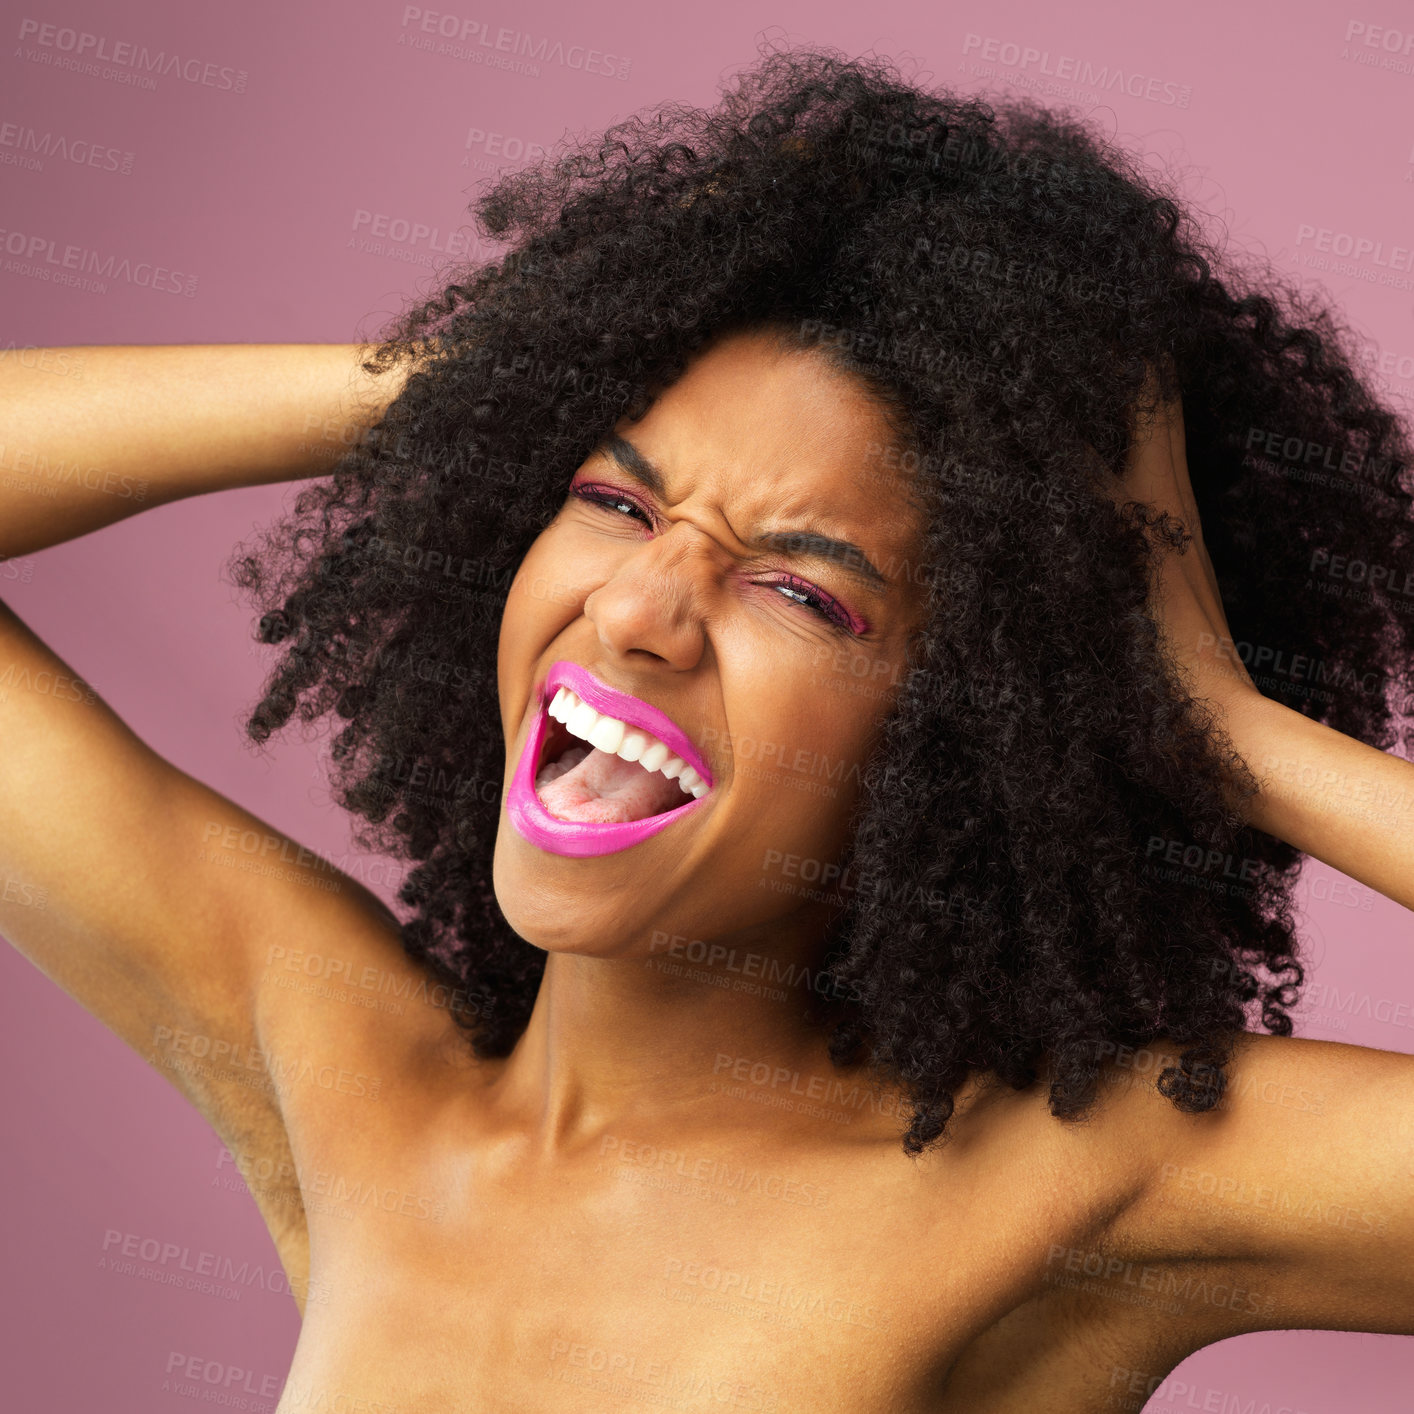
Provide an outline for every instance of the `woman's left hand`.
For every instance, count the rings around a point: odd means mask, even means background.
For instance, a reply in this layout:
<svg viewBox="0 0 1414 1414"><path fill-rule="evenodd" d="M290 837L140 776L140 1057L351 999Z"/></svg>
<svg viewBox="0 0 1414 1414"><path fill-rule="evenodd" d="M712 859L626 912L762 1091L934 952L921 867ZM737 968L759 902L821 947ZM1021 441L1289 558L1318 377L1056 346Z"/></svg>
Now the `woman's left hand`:
<svg viewBox="0 0 1414 1414"><path fill-rule="evenodd" d="M1233 805L1249 824L1279 838L1403 905L1414 910L1414 764L1361 742L1261 694L1241 661L1226 619L1216 578L1206 549L1187 467L1181 404L1177 396L1140 417L1122 480L1106 475L1105 487L1117 505L1136 500L1172 514L1193 537L1182 552L1162 551L1151 583L1150 612L1190 694L1215 706L1218 725L1257 781L1257 793L1240 792ZM1152 402L1152 380L1144 394Z"/></svg>
<svg viewBox="0 0 1414 1414"><path fill-rule="evenodd" d="M1181 552L1162 550L1151 585L1150 610L1171 658L1180 671L1191 694L1217 704L1225 717L1234 709L1262 698L1239 655L1226 619L1218 584L1205 543L1187 466L1181 401L1178 396L1136 416L1136 428L1122 481L1109 477L1109 492L1117 504L1136 500L1173 515L1193 537ZM1152 373L1143 398L1153 402L1154 382Z"/></svg>

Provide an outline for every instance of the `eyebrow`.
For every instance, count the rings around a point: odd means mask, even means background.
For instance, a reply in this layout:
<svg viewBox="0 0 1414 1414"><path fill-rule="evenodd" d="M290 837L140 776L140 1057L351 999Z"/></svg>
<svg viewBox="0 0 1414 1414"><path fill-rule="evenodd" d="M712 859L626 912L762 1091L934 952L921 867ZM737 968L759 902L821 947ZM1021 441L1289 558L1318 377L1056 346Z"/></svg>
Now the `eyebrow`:
<svg viewBox="0 0 1414 1414"><path fill-rule="evenodd" d="M888 581L857 544L825 535L812 528L766 531L743 542L754 548L773 548L792 558L824 560L838 565L844 572L877 595L887 591ZM603 444L602 451L616 462L621 469L660 499L666 499L666 480L661 470L635 446L617 434L611 434Z"/></svg>

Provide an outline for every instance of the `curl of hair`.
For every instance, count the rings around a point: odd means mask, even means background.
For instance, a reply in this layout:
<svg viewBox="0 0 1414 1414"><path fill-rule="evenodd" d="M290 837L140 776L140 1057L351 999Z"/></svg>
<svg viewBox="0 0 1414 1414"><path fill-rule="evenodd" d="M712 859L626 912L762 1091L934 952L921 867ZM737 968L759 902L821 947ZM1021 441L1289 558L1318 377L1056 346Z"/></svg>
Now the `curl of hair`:
<svg viewBox="0 0 1414 1414"><path fill-rule="evenodd" d="M865 379L900 432L900 459L927 500L928 616L868 767L851 837L847 891L827 939L829 1052L838 1065L862 1058L907 1093L909 1154L945 1138L957 1088L974 1071L1021 1089L1046 1077L1052 1114L1075 1120L1093 1104L1108 1056L1162 1037L1182 1051L1157 1086L1181 1110L1201 1112L1221 1099L1232 1041L1253 1020L1284 1036L1304 976L1291 908L1299 851L1242 823L1230 788L1253 783L1215 723L1180 684L1145 607L1152 561L1174 547L1173 525L1118 507L1093 485L1094 458L1120 476L1147 375L1183 399L1190 475L1236 645L1266 696L1384 750L1397 744L1388 688L1407 705L1411 684L1411 602L1375 582L1354 598L1319 570L1338 556L1390 568L1413 563L1409 446L1399 422L1361 378L1356 340L1331 312L1264 265L1245 273L1208 241L1172 191L1079 119L1034 105L924 92L887 61L768 46L711 110L666 103L498 179L472 206L482 231L505 246L396 318L364 367L376 374L409 360L407 382L368 436L229 569L261 607L260 639L282 650L245 728L253 740L332 712L335 798L360 819L360 841L413 862L400 893L402 947L438 978L484 1000L455 1014L478 1055L505 1056L525 1029L545 955L509 929L490 884L504 768L496 674L499 621L517 565L563 503L571 474L622 418L637 418L710 339L731 328L766 327Z"/></svg>

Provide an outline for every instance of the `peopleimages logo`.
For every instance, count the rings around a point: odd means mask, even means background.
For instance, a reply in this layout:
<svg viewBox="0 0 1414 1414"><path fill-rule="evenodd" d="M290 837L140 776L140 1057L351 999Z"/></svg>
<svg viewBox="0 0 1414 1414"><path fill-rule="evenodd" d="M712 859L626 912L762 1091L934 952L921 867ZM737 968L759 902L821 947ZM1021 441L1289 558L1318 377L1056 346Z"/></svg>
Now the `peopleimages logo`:
<svg viewBox="0 0 1414 1414"><path fill-rule="evenodd" d="M414 246L425 245L428 250L456 257L468 255L472 251L474 236L460 230L448 230L445 234L439 227L407 218L357 208L353 215L351 228L353 232L387 240L395 244Z"/></svg>
<svg viewBox="0 0 1414 1414"><path fill-rule="evenodd" d="M43 171L44 159L52 158L127 176L132 173L133 153L88 139L74 138L47 129L42 135L31 127L7 121L0 123L0 162L39 171Z"/></svg>
<svg viewBox="0 0 1414 1414"><path fill-rule="evenodd" d="M148 90L156 87L154 75L177 78L188 83L244 94L249 72L161 49L153 51L145 45L126 40L112 41L108 37L27 17L20 21L18 39L32 41L37 48L17 54L33 61L106 78L118 77L114 69L131 70L121 78Z"/></svg>
<svg viewBox="0 0 1414 1414"><path fill-rule="evenodd" d="M561 40L551 41L547 36L533 37L529 32L448 13L432 11L409 5L403 10L399 43L421 50L445 54L452 57L538 75L538 63L547 63L622 80L628 79L632 60L580 44L565 46ZM533 64L520 63L528 58Z"/></svg>
<svg viewBox="0 0 1414 1414"><path fill-rule="evenodd" d="M965 37L962 52L1025 74L1034 65L1036 74L1060 81L1069 81L1100 93L1109 93L1118 90L1132 97L1187 109L1191 96L1191 87L1106 65L1096 67L1090 60L1061 54L1052 59L1050 51L969 32Z"/></svg>
<svg viewBox="0 0 1414 1414"><path fill-rule="evenodd" d="M97 277L97 282L122 282L160 292L192 297L196 293L198 278L148 261L138 261L74 244L64 244L61 252L57 242L51 237L0 228L0 252L8 257L0 267L7 273L37 277L59 283L72 283L86 276Z"/></svg>

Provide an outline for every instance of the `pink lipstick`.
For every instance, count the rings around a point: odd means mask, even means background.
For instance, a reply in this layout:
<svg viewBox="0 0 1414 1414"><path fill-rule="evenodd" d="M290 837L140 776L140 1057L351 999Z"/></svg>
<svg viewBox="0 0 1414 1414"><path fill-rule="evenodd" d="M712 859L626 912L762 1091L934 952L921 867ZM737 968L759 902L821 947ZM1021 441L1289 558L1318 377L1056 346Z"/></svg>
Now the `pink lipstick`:
<svg viewBox="0 0 1414 1414"><path fill-rule="evenodd" d="M649 838L698 809L710 798L714 777L691 742L677 724L651 704L607 686L577 663L560 660L551 665L538 694L537 716L517 764L506 800L507 813L519 834L543 850L564 856L587 857L617 852ZM707 796L686 799L683 805L643 819L612 823L591 823L558 819L548 811L536 792L535 782L541 752L553 723L546 708L562 685L595 710L650 734L697 771L708 788Z"/></svg>

